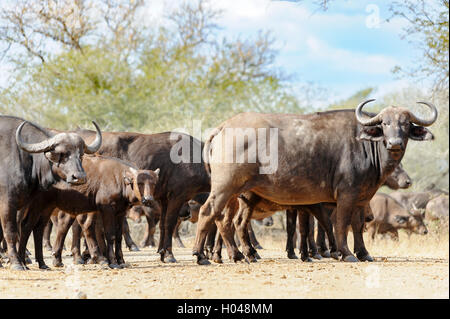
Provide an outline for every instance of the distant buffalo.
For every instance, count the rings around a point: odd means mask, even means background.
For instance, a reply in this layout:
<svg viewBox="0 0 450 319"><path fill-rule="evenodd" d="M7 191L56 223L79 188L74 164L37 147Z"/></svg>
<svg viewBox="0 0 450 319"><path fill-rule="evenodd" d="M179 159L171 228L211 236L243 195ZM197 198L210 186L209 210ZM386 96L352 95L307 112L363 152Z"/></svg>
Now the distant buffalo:
<svg viewBox="0 0 450 319"><path fill-rule="evenodd" d="M389 195L382 193L377 193L370 202L370 207L374 216L374 220L366 225L371 238L374 239L376 234L390 234L394 239L398 240L398 230L403 229L413 233L424 235L428 233L427 228L424 223L425 212L418 210L414 210L410 211L400 203Z"/></svg>

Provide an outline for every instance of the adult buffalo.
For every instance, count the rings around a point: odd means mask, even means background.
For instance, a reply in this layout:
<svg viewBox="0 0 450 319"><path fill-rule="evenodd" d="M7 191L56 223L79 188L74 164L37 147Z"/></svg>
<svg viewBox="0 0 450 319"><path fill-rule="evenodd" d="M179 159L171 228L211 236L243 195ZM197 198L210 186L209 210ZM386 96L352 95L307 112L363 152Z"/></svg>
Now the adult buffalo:
<svg viewBox="0 0 450 319"><path fill-rule="evenodd" d="M308 242L310 245L310 254L317 259L319 255L323 257L331 257L330 253L327 247L325 239L325 232L319 223L318 227L317 238L317 242L314 241L314 226L309 227L310 232L308 235ZM412 180L407 173L403 168L401 162L395 169L387 178L383 185L395 190L400 189L405 189L409 188L412 184ZM332 215L334 208L329 208L323 207L323 209L327 209L330 216ZM367 219L369 210L365 210L365 216L366 222L371 221Z"/></svg>
<svg viewBox="0 0 450 319"><path fill-rule="evenodd" d="M161 261L170 262L176 262L172 252L172 235L176 226L179 212L183 204L191 199L198 193L210 191L210 179L201 155L196 158L197 153L203 149L203 143L195 138L186 134L171 132L167 132L155 134L145 134L122 132L104 132L103 137L103 143L98 153L104 155L115 157L134 163L140 169L148 169L153 170L160 168L161 172L155 194L155 199L161 203L160 237L158 251L161 256ZM173 157L178 155L180 150L179 145L186 145L192 150L186 158L181 160L178 156L174 162ZM76 132L88 140L94 139L94 131L80 130Z"/></svg>
<svg viewBox="0 0 450 319"><path fill-rule="evenodd" d="M193 253L197 258L197 264L210 264L203 252L204 243L209 228L215 220L219 226L223 210L231 199L246 191L250 191L269 201L285 205L308 205L325 202L336 203L337 207L336 237L338 248L344 261L358 261L349 250L347 243L347 229L351 223L355 240L355 249L358 259L365 260L369 255L365 248L362 235L364 223L362 211L377 190L398 165L403 157L409 138L420 141L433 139L432 133L425 128L436 121L438 114L436 107L429 103L421 102L431 108L432 114L431 119L421 119L405 108L392 106L385 108L374 117L362 112L364 105L374 100L369 100L359 104L356 110L339 110L306 115L245 113L237 115L221 124L205 143L204 153L209 162L209 169L211 176L211 191L208 199L201 209ZM218 228L225 240L225 227ZM360 218L351 218L358 211ZM244 131L248 139L240 135Z"/></svg>
<svg viewBox="0 0 450 319"><path fill-rule="evenodd" d="M102 139L99 127L93 122L96 128L95 139L91 145L86 144L82 137L77 134L64 132L56 134L18 117L6 116L0 116L0 217L5 239L7 243L9 259L12 269L23 270L27 267L21 262L17 252L16 245L18 239L17 212L28 204L38 193L48 191L57 181L64 181L70 184L77 185L86 183L86 175L81 164L81 160L84 153L89 154L96 152L101 147Z"/></svg>

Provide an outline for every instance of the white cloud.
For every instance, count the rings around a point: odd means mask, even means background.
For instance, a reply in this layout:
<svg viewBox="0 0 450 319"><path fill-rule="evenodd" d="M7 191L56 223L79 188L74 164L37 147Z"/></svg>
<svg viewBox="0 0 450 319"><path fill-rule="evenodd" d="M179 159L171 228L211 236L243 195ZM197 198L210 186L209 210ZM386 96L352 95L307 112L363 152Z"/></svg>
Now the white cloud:
<svg viewBox="0 0 450 319"><path fill-rule="evenodd" d="M360 52L331 47L319 39L311 35L306 41L308 49L308 57L312 60L321 60L329 67L334 69L369 74L389 74L394 66L399 63L394 58L378 54L368 54Z"/></svg>

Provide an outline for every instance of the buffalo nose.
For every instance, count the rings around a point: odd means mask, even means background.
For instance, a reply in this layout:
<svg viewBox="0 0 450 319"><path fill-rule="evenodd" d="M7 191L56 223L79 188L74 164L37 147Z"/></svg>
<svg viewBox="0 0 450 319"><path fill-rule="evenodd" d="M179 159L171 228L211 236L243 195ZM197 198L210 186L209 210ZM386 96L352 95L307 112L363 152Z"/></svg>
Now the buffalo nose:
<svg viewBox="0 0 450 319"><path fill-rule="evenodd" d="M428 232L428 230L425 230L423 233L425 236Z"/></svg>
<svg viewBox="0 0 450 319"><path fill-rule="evenodd" d="M390 138L387 143L387 149L390 150L401 150L402 148L402 140L399 138Z"/></svg>
<svg viewBox="0 0 450 319"><path fill-rule="evenodd" d="M406 185L411 185L411 181L408 179L407 181L406 179L406 183L405 181Z"/></svg>

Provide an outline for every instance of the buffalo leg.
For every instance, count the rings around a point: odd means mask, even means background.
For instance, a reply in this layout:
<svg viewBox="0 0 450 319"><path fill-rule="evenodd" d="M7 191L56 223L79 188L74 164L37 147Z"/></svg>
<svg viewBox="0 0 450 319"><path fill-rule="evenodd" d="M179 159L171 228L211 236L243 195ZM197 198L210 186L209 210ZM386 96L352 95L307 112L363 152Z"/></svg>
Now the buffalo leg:
<svg viewBox="0 0 450 319"><path fill-rule="evenodd" d="M115 255L114 248L116 241L116 218L114 210L110 207L104 207L101 212L102 216L103 223L104 233L106 240L106 254L109 263L109 267L115 269L120 268L117 260Z"/></svg>
<svg viewBox="0 0 450 319"><path fill-rule="evenodd" d="M249 205L247 201L240 197L238 197L239 208L233 220L235 225L236 233L237 233L242 244L242 250L244 254L250 262L256 262L257 258L256 257L257 253L255 249L251 244L248 228L249 223L252 215L253 210L253 206Z"/></svg>
<svg viewBox="0 0 450 319"><path fill-rule="evenodd" d="M222 213L217 217L215 221L217 228L226 247L227 251L229 257L231 261L237 262L245 259L245 257L239 250L234 239L235 231L233 220L235 216L236 211L238 207L237 205L238 203L236 199L231 199L227 206L224 209Z"/></svg>
<svg viewBox="0 0 450 319"><path fill-rule="evenodd" d="M53 249L53 265L56 267L63 267L64 265L62 262L62 252L65 239L70 228L74 222L75 218L68 214L61 212L58 215L58 222L57 233Z"/></svg>
<svg viewBox="0 0 450 319"><path fill-rule="evenodd" d="M73 222L72 227L72 243L71 252L73 257L74 263L75 264L84 264L85 260L82 256L81 251L81 245L82 229L80 225L80 220L87 217L84 213L83 215L78 215L75 221Z"/></svg>
<svg viewBox="0 0 450 319"><path fill-rule="evenodd" d="M51 240L50 239L53 226L53 224L51 220L47 223L47 224L44 230L43 241L43 245L46 250L51 252L52 250Z"/></svg>
<svg viewBox="0 0 450 319"><path fill-rule="evenodd" d="M209 262L204 254L204 246L207 234L212 225L220 215L233 194L230 194L228 191L220 189L214 189L213 186L206 202L201 207L199 213L199 217L196 234L195 242L193 250L193 255L197 257L197 263L201 265L204 264L209 264ZM217 223L218 229L222 236L225 235L222 231L226 231L224 225L220 222ZM231 224L227 227L230 228ZM230 221L232 225L232 220L230 220ZM232 239L232 240L234 244L234 239Z"/></svg>
<svg viewBox="0 0 450 319"><path fill-rule="evenodd" d="M86 217L82 219L77 216L77 220L79 224L83 231L85 239L85 245L87 245L89 251L90 259L89 263L93 264L94 263L107 264L107 260L105 256L101 253L98 242L96 236L96 224L98 217L98 213L89 213ZM85 254L83 252L82 256Z"/></svg>
<svg viewBox="0 0 450 319"><path fill-rule="evenodd" d="M26 270L26 266L20 261L16 245L18 241L18 227L16 218L17 210L17 206L13 202L13 200L7 197L6 198L2 196L0 199L0 211L1 225L3 229L5 241L7 242L8 256L11 266L11 269L18 270Z"/></svg>
<svg viewBox="0 0 450 319"><path fill-rule="evenodd" d="M222 237L219 232L216 231L215 244L213 249L213 253L212 260L216 263L223 263L222 258L222 251L223 241Z"/></svg>
<svg viewBox="0 0 450 319"><path fill-rule="evenodd" d="M117 214L115 223L116 227L115 244L115 253L117 261L121 269L125 267L125 263L122 250L122 243L123 227L125 218L125 214Z"/></svg>
<svg viewBox="0 0 450 319"><path fill-rule="evenodd" d="M126 245L130 251L139 251L139 249L132 239L130 233L129 225L126 218L124 218L123 221L123 236L125 240Z"/></svg>
<svg viewBox="0 0 450 319"><path fill-rule="evenodd" d="M186 248L181 240L179 233L179 228L181 224L181 220L182 219L178 218L173 234L173 238L177 244L177 246L181 248Z"/></svg>
<svg viewBox="0 0 450 319"><path fill-rule="evenodd" d="M316 243L318 246L318 251L321 256L325 258L329 258L331 257L330 252L327 246L325 239L325 231L323 227L319 224L318 226L316 239Z"/></svg>
<svg viewBox="0 0 450 319"><path fill-rule="evenodd" d="M351 223L353 214L355 209L355 203L347 197L339 198L337 202L336 217L336 233L337 245L338 249L342 256L342 260L348 262L357 262L358 260L351 252L348 246L347 241L348 229Z"/></svg>
<svg viewBox="0 0 450 319"><path fill-rule="evenodd" d="M150 213L146 212L145 217L147 221L147 225L145 229L144 239L143 239L141 243L141 247L154 247L156 246L154 236L156 229L156 224L158 223L159 219L152 213Z"/></svg>
<svg viewBox="0 0 450 319"><path fill-rule="evenodd" d="M308 247L308 238L310 225L309 220L309 212L305 210L302 209L300 210L301 209L297 210L298 214L299 222L299 228L301 240L301 244L300 248L301 256L302 261L311 262L311 258L309 258Z"/></svg>
<svg viewBox="0 0 450 319"><path fill-rule="evenodd" d="M250 239L250 241L252 245L255 249L263 249L263 248L258 241L255 234L254 230L252 226L252 225L251 221L248 225L248 231Z"/></svg>
<svg viewBox="0 0 450 319"><path fill-rule="evenodd" d="M312 258L320 260L322 257L318 252L317 246L314 237L315 224L315 220L313 215L309 215L309 227L308 238L309 254Z"/></svg>
<svg viewBox="0 0 450 319"><path fill-rule="evenodd" d="M354 251L357 257L361 261L367 261L372 262L373 258L369 254L365 246L363 238L364 224L365 226L364 219L364 208L360 208L352 217L352 228L354 239Z"/></svg>
<svg viewBox="0 0 450 319"><path fill-rule="evenodd" d="M297 214L296 210L289 209L287 210L286 211L286 228L287 234L286 249L287 255L289 259L298 259L298 258L295 253L294 246L294 237L296 229Z"/></svg>
<svg viewBox="0 0 450 319"><path fill-rule="evenodd" d="M205 254L208 259L210 259L213 257L215 241L216 236L217 232L217 225L215 224L214 223L208 233L206 240L205 249Z"/></svg>

